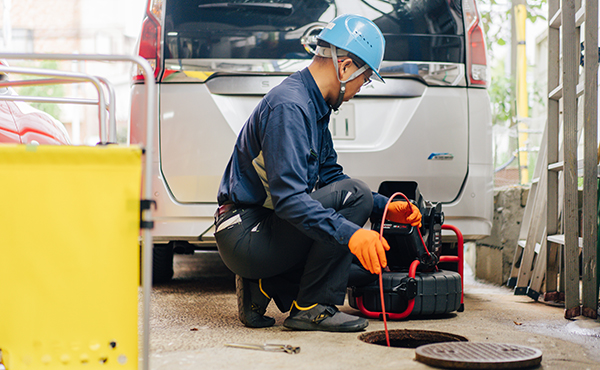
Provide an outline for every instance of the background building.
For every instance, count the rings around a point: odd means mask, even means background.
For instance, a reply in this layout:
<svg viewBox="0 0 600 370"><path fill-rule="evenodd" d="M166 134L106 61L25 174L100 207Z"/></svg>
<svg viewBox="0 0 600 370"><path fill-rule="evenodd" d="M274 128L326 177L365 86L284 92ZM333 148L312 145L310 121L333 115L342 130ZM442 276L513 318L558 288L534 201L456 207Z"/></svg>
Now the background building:
<svg viewBox="0 0 600 370"><path fill-rule="evenodd" d="M34 53L134 54L136 41L144 13L145 0L120 1L116 0L2 0L1 14L2 28L0 47L2 51ZM119 142L125 142L127 135L127 123L129 115L129 93L132 65L128 63L69 62L58 62L40 61L32 62L8 60L9 65L58 68L62 70L76 71L108 78L115 88L117 97L116 112ZM47 103L43 108L65 124L74 144L95 144L98 140L98 112L96 107L90 106L63 104L49 108ZM71 85L31 88L25 91L17 90L21 95L46 95L97 99L97 91L89 84ZM22 76L11 76L13 80Z"/></svg>

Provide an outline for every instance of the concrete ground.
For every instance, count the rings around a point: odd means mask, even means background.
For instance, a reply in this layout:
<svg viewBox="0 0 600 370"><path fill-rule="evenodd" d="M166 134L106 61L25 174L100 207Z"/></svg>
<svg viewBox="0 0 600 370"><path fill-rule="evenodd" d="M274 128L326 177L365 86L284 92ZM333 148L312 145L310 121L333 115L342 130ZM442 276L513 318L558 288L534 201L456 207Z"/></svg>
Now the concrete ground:
<svg viewBox="0 0 600 370"><path fill-rule="evenodd" d="M432 369L428 366L415 361L415 349L393 348L365 343L358 339L359 333L296 332L284 328L281 323L288 315L279 313L274 304L269 307L267 314L276 318L276 326L264 329L250 329L243 326L238 319L233 275L223 265L217 253L197 253L193 256L176 256L174 281L154 287L152 296L151 333L151 369L258 369L262 370L279 369ZM471 275L465 274L465 312L446 315L442 318L387 322L389 329L411 329L441 331L461 335L472 341L518 344L538 348L543 352L542 369L600 369L600 322L584 318L569 320L563 319L563 309L534 302L528 297L514 295L510 289L474 281ZM226 343L268 343L289 344L302 347L299 354L274 353L226 347ZM384 330L383 321L371 320L366 332ZM339 308L344 312L358 314L356 310L346 305Z"/></svg>

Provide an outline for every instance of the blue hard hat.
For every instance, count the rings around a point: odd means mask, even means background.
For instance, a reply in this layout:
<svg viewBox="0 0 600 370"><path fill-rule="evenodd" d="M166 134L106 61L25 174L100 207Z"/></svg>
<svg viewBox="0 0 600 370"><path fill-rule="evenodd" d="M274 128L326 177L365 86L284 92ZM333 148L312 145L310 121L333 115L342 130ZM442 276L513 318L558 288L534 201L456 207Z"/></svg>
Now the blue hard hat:
<svg viewBox="0 0 600 370"><path fill-rule="evenodd" d="M371 20L359 15L350 14L346 14L337 17L330 22L320 33L317 38L335 46L337 48L345 50L357 56L371 68L379 80L383 81L379 73L380 66L383 60L385 48L385 39L381 31Z"/></svg>

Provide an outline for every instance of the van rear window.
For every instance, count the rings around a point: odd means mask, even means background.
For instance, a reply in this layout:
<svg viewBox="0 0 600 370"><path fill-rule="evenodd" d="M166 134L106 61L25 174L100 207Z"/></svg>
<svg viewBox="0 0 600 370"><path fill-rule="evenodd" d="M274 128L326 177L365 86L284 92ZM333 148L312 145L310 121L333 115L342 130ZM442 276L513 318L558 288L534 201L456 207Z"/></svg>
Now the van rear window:
<svg viewBox="0 0 600 370"><path fill-rule="evenodd" d="M227 2L215 0L166 0L165 25L165 58L170 59L308 59L313 58L302 41L310 47L310 42L323 26L338 15L349 13L361 14L373 20L383 32L386 39L385 61L441 62L464 63L464 30L460 0L262 0L236 0Z"/></svg>

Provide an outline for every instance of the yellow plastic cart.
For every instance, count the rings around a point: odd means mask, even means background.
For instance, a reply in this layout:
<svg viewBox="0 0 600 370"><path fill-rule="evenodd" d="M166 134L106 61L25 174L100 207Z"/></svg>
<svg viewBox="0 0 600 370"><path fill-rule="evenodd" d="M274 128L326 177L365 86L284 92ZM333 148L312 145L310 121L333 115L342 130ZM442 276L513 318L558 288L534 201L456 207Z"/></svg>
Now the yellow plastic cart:
<svg viewBox="0 0 600 370"><path fill-rule="evenodd" d="M68 365L84 365L88 368L110 368L138 369L138 314L141 165L141 149L129 147L78 147L2 145L0 149L0 203L2 210L0 214L0 346L7 370L32 369L61 369Z"/></svg>
<svg viewBox="0 0 600 370"><path fill-rule="evenodd" d="M101 146L92 147L16 145L2 144L0 148L0 366L7 370L84 368L89 369L137 369L141 358L143 369L149 369L149 321L152 245L151 226L151 184L153 165L146 155L144 163L144 179L142 183L142 149L137 147ZM133 56L0 53L0 58L24 59L124 61L136 63L146 75L147 112L146 151L152 152L154 128L156 124L153 71L145 59ZM101 137L104 143L106 136L103 93L97 78L81 74L56 71L35 72L39 75L92 82L97 86ZM0 66L1 71L26 74L30 70ZM111 91L110 106L114 115L114 95ZM0 96L5 100L16 100L11 96ZM111 133L117 132L111 119ZM140 287L140 261L143 268ZM140 256L140 237L143 242ZM137 312L141 309L141 321Z"/></svg>

